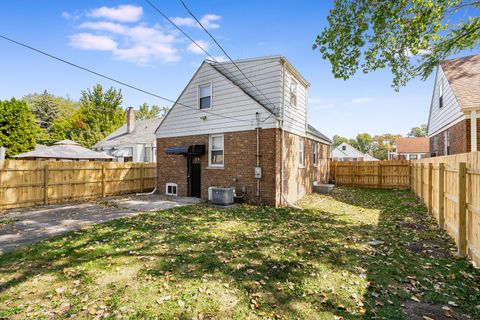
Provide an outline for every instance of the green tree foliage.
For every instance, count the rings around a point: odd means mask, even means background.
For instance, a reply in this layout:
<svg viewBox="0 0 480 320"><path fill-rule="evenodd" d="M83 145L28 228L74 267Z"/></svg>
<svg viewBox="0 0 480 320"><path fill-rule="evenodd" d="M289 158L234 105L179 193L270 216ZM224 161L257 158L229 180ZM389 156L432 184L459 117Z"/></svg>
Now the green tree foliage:
<svg viewBox="0 0 480 320"><path fill-rule="evenodd" d="M389 68L393 75L393 87L397 90L411 79L418 76L425 79L431 74L437 63L452 54L458 53L465 49L478 48L480 43L480 17L479 12L480 0L416 0L408 1L390 0L382 1L360 0L356 1L346 0L335 0L334 5L328 16L328 25L316 39L313 48L319 50L323 58L329 60L335 77L347 79L354 75L359 69L366 73L379 69ZM471 17L461 18L469 13Z"/></svg>
<svg viewBox="0 0 480 320"><path fill-rule="evenodd" d="M67 138L78 142L86 147L91 147L96 143L103 139L126 122L126 115L121 106L122 98L121 90L117 90L112 87L105 91L99 83L90 90L82 91L80 102L80 107L73 115L66 119L61 119L57 120L52 124L51 133L52 138L58 140Z"/></svg>
<svg viewBox="0 0 480 320"><path fill-rule="evenodd" d="M388 134L377 135L373 137L372 154L374 157L380 160L388 160L388 153L394 151L396 146L396 139L402 136L398 134L394 134L386 133Z"/></svg>
<svg viewBox="0 0 480 320"><path fill-rule="evenodd" d="M136 118L140 120L144 120L162 117L168 112L169 108L167 107L159 107L156 105L149 106L147 103L143 103L136 112Z"/></svg>
<svg viewBox="0 0 480 320"><path fill-rule="evenodd" d="M25 102L13 98L10 100L0 100L0 146L6 147L6 153L7 157L11 157L17 154L33 150L35 147L35 138L38 132L38 128L34 116L27 106Z"/></svg>
<svg viewBox="0 0 480 320"><path fill-rule="evenodd" d="M372 149L373 140L370 134L366 133L360 133L362 134L358 134L355 141L356 141L355 145L354 145L357 149L363 153L370 153Z"/></svg>
<svg viewBox="0 0 480 320"><path fill-rule="evenodd" d="M24 100L29 108L37 119L41 128L46 129L50 127L52 122L57 118L60 113L60 108L56 101L54 96L50 94L46 90L41 94L33 94L25 96L22 100Z"/></svg>
<svg viewBox="0 0 480 320"><path fill-rule="evenodd" d="M349 141L349 139L338 135L334 135L332 139L332 148L335 148L341 144L341 143L346 142L348 143Z"/></svg>
<svg viewBox="0 0 480 320"><path fill-rule="evenodd" d="M415 127L411 129L411 131L406 135L409 137L425 137L428 135L427 130L428 129L426 124L424 124L419 127Z"/></svg>

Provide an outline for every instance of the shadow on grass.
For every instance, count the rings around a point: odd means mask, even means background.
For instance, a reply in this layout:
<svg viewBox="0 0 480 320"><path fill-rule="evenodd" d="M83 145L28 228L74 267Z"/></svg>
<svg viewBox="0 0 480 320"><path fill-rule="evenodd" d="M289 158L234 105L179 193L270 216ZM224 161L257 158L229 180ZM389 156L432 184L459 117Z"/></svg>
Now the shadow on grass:
<svg viewBox="0 0 480 320"><path fill-rule="evenodd" d="M0 302L11 298L10 290L43 274L52 274L66 278L65 270L80 267L95 261L97 270L111 271L110 261L127 256L152 258L151 262L141 267L134 282L151 277L162 279L167 276L176 278L176 283L198 283L199 288L206 276L233 287L239 295L240 304L245 307L241 314L274 317L278 315L288 318L314 318L329 314L351 319L383 317L390 319L403 318L400 305L414 296L423 301L443 303L454 300L464 311L480 316L474 307L480 303L478 293L471 294L471 288L478 284L479 274L463 260L454 260L447 254L441 257L428 251L411 251L409 245L416 243L429 244L447 252L452 245L448 237L437 230L423 208L408 191L347 189L340 188L328 199L301 212L283 208L253 207L248 206L222 210L201 205L174 209L110 222L67 234L2 256L0 264L0 275L8 279L0 284ZM365 209L379 210L378 223L354 220L356 214L361 217ZM173 310L170 315L194 316L199 310ZM136 316L155 316L157 311L138 308ZM228 312L222 315L215 310L206 312L205 317L229 316ZM74 277L88 283L89 275L80 272ZM382 245L372 247L367 243L373 239L384 241ZM81 304L77 304L65 316L79 312ZM405 227L405 223L415 224L418 228ZM122 307L117 303L110 306L113 310ZM459 276L460 271L474 276Z"/></svg>

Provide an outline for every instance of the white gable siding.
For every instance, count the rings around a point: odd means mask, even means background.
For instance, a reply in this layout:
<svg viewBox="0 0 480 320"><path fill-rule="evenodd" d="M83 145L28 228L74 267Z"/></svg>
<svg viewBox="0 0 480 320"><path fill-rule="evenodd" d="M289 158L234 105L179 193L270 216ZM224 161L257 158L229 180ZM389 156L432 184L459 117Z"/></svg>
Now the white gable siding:
<svg viewBox="0 0 480 320"><path fill-rule="evenodd" d="M442 68L439 65L437 71L430 110L428 129L428 135L431 137L466 118L460 107L443 72ZM439 87L440 81L443 81L443 107L439 109Z"/></svg>
<svg viewBox="0 0 480 320"><path fill-rule="evenodd" d="M284 94L283 101L285 110L284 127L285 130L301 136L306 136L307 118L307 103L308 99L307 94L307 87L286 68L285 67L284 88ZM290 87L292 79L297 82L297 106L293 106L290 102Z"/></svg>
<svg viewBox="0 0 480 320"><path fill-rule="evenodd" d="M260 105L244 92L207 63L204 62L182 93L179 98L161 124L156 133L157 137L169 137L195 135L249 130L253 130L256 126L256 112L260 113L260 120L269 119L261 124L261 128L276 128L276 119L270 112ZM205 110L198 109L198 85L212 82L212 108ZM206 121L200 118L206 116Z"/></svg>

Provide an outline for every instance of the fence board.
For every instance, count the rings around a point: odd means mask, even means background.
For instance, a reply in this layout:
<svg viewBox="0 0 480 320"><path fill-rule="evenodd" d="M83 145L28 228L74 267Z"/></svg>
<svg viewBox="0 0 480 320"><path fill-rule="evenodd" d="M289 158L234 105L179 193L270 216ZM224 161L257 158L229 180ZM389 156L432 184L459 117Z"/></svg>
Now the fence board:
<svg viewBox="0 0 480 320"><path fill-rule="evenodd" d="M5 209L30 206L38 204L61 203L124 193L139 192L143 190L152 190L156 184L156 163L78 162L52 161L10 160L0 161L0 209Z"/></svg>

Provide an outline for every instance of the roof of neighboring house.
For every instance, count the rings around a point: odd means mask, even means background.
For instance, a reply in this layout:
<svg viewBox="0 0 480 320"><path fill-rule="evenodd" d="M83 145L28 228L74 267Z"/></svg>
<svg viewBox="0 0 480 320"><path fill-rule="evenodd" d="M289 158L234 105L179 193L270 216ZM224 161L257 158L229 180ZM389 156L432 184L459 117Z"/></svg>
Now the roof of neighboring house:
<svg viewBox="0 0 480 320"><path fill-rule="evenodd" d="M363 160L368 161L378 161L378 159L377 159L372 156L368 154L365 154L349 144L345 142L342 143L332 150L331 154L332 158L363 158ZM342 150L341 148L342 146L346 146L346 150Z"/></svg>
<svg viewBox="0 0 480 320"><path fill-rule="evenodd" d="M85 148L81 146L77 142L69 140L63 140L57 142L50 146L43 146L33 151L28 152L16 155L15 157L20 159L25 158L35 158L58 159L83 159L87 160L96 159L106 160L113 159L113 157Z"/></svg>
<svg viewBox="0 0 480 320"><path fill-rule="evenodd" d="M417 137L415 138L397 138L396 141L396 149L397 153L428 153L429 151L429 138L427 137Z"/></svg>
<svg viewBox="0 0 480 320"><path fill-rule="evenodd" d="M460 106L463 108L469 108L480 107L480 55L469 56L450 60L441 61L440 65Z"/></svg>
<svg viewBox="0 0 480 320"><path fill-rule="evenodd" d="M139 120L135 122L134 129L131 133L127 133L127 123L109 135L104 139L93 146L93 148L110 148L121 145L134 144L154 144L156 140L155 132L157 128L160 124L163 118L156 118L152 119L144 120Z"/></svg>
<svg viewBox="0 0 480 320"><path fill-rule="evenodd" d="M321 139L324 140L330 144L332 143L332 140L318 130L314 127L312 125L308 124L308 127L307 132L313 135L317 136Z"/></svg>

